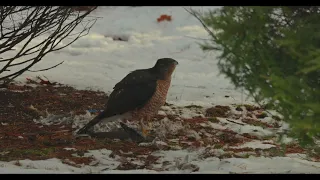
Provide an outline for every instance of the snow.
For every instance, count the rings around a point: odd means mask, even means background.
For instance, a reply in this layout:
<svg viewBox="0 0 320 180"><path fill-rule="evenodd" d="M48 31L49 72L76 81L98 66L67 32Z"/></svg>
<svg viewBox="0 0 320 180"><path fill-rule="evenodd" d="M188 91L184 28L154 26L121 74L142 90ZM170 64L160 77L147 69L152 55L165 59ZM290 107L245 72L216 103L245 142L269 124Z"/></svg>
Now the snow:
<svg viewBox="0 0 320 180"><path fill-rule="evenodd" d="M295 141L294 140L294 139L290 137L286 137L288 136L284 134L281 139L281 142L285 144L289 144Z"/></svg>
<svg viewBox="0 0 320 180"><path fill-rule="evenodd" d="M259 126L248 125L248 124L243 125L232 123L226 120L224 119L226 118L217 118L221 121L219 122L225 123L225 125L218 124L209 122L209 125L213 128L222 130L229 129L240 134L248 134L253 135L259 137L263 137L270 136L274 134L275 133L271 131L263 128Z"/></svg>
<svg viewBox="0 0 320 180"><path fill-rule="evenodd" d="M58 159L51 159L38 161L24 160L19 161L19 166L15 165L18 161L4 162L0 162L0 173L97 173L108 174L127 173L129 174L136 173L211 173L215 174L220 173L312 173L319 173L320 163L307 161L305 154L289 154L284 157L255 157L253 152L240 152L236 154L242 157L249 156L249 158L227 158L219 159L219 157L229 152L220 149L210 149L211 158L202 156L206 153L206 148L202 147L197 149L182 149L178 144L174 150L164 151L162 147L168 146L168 143L160 141L154 141L159 150L153 152L151 155L160 158L152 166L153 169L120 170L115 169L123 162L127 160L134 164L143 165L143 161L139 160L139 156L127 158L118 156L110 157L111 151L106 149L92 150L84 154L84 157L91 157L95 160L89 165L80 165L80 167L75 167L64 163ZM269 133L265 135L275 135L276 132L269 131L258 126L247 125L243 126L228 121L224 118L218 118L219 122L214 123L209 121L201 123L201 127L224 130L227 129L241 134L245 132L254 133L262 135L264 131ZM174 134L182 130L189 136L193 136L196 139L201 140L198 132L194 131L185 125L179 120L171 120L165 117L163 119L153 124L154 127L159 134ZM230 146L229 149L240 149L245 148L260 149L269 149L275 147L273 140L253 140L236 146ZM52 120L56 123L73 122L79 123L75 126L81 126L85 120L89 121L92 117L88 112L87 114L73 117L73 120L66 118L57 119L51 116L42 119L39 123L48 124L52 124ZM177 114L185 107L173 106L164 106L165 111ZM203 112L203 108L192 108L182 113L196 114L195 112ZM179 139L169 139L170 144L179 142ZM75 151L75 148L66 147L65 150ZM150 146L150 143L141 143L140 146ZM133 155L131 152L125 153L120 150L121 154L128 154ZM256 131L248 131L251 129ZM75 152L74 156L78 156ZM172 147L176 145L169 145Z"/></svg>
<svg viewBox="0 0 320 180"><path fill-rule="evenodd" d="M245 95L239 90L235 90L229 79L219 75L217 64L217 54L205 53L198 47L199 38L208 39L208 35L199 22L181 7L101 7L92 15L101 17L94 26L89 34L68 47L47 56L31 69L36 70L50 67L64 60L65 62L56 68L36 74L31 72L26 72L16 80L24 81L26 77L33 77L37 75L44 75L50 80L74 86L81 89L91 88L110 92L115 84L132 70L152 67L158 58L168 57L176 59L179 65L173 75L172 85L168 95L168 103L174 104L175 109L165 105L159 113L160 115L179 114L179 119L183 118L187 119L197 116L203 116L204 108L216 105L227 105L239 103L244 104L254 104L251 99L245 100ZM115 170L121 162L121 157L109 158L111 151L106 149L88 151L84 156L92 156L96 161L91 165L81 166L80 168L65 164L60 159L37 160L39 161L25 160L14 161L8 162L0 162L0 173L191 173L193 168L198 167L199 171L193 173L319 173L320 164L304 160L298 157L274 157L270 158L260 157L218 159L217 157L211 157L204 159L200 158L203 149L192 151L183 150L167 151L160 150L152 154L160 157L158 165L152 165L156 168L162 168L162 171L144 169L140 170ZM226 118L218 118L220 123L201 123L203 127L222 130L228 129L241 134L247 133L254 136L263 137L274 135L275 132L260 127L247 124L241 125L227 121ZM89 112L85 115L60 118L52 115L35 121L40 124L57 124L68 121L73 123L73 127L81 127L93 117ZM173 121L165 118L157 125L160 134L172 133L185 128L188 133L198 139L198 133L187 128L179 121ZM264 144L260 141L252 141L241 145L236 148L248 147L266 149L274 146L270 144ZM172 15L172 21L157 23L156 19L162 14ZM218 7L198 7L193 7L202 11ZM195 105L202 106L202 108L183 108L187 105ZM279 131L287 130L289 127L285 122ZM273 118L266 118L262 120L268 123L273 122ZM226 152L215 149L214 154L218 155ZM98 127L101 132L111 128ZM126 41L112 40L115 36ZM293 141L287 138L282 141L289 142ZM167 165L162 165L164 161L168 161ZM65 147L71 151L75 149Z"/></svg>
<svg viewBox="0 0 320 180"><path fill-rule="evenodd" d="M271 144L266 144L260 141L254 140L255 141L248 142L242 145L234 147L230 147L232 148L239 149L249 147L247 148L259 149L257 148L262 149L268 149L276 146ZM263 141L266 142L268 141Z"/></svg>
<svg viewBox="0 0 320 180"><path fill-rule="evenodd" d="M202 114L197 113L196 111L192 111L191 109L187 109L185 108L181 110L181 116L180 116L181 118L190 119L194 117L200 116L203 117L205 116Z"/></svg>
<svg viewBox="0 0 320 180"><path fill-rule="evenodd" d="M48 54L43 60L35 65L32 69L35 70L50 67L65 60L64 64L56 68L38 74L44 75L52 80L67 84L73 85L78 88L86 89L84 88L99 89L108 92L112 90L113 86L129 72L136 69L147 68L153 66L156 60L163 57L170 57L175 59L180 63L174 75L170 92L168 96L168 100L178 103L183 100L185 103L190 104L196 101L219 104L241 102L241 91L235 91L232 84L222 76L218 75L219 71L216 65L217 62L216 55L211 53L204 54L196 42L202 42L199 38L208 39L208 35L199 22L181 7L101 7L92 15L100 17L88 35L80 39L68 47L52 54ZM172 16L172 21L159 23L155 20L162 14L167 14ZM24 81L26 77L30 77L35 76L35 73L27 72L17 79ZM128 38L128 41L116 41L111 38L114 36ZM191 7L202 11L218 7ZM227 99L225 95L231 96Z"/></svg>
<svg viewBox="0 0 320 180"><path fill-rule="evenodd" d="M199 167L203 171L195 173L259 173L257 174L264 173L283 173L287 174L292 173L292 174L297 173L313 173L320 174L319 168L319 164L311 163L308 161L299 161L299 159L284 157L268 158L258 157L260 158L252 157L247 158L249 159L235 158L231 158L221 161L215 158L211 158L211 162L208 158L205 162L198 163Z"/></svg>
<svg viewBox="0 0 320 180"><path fill-rule="evenodd" d="M258 157L250 157L246 159L242 158L229 158L221 160L217 158L213 157L203 160L198 158L199 152L189 152L185 150L175 151L160 151L152 155L162 157L157 161L161 162L168 161L168 162L165 168L168 170L158 171L145 169L139 170L131 170L123 171L114 169L119 162L106 158L109 155L108 150L101 150L99 151L95 150L87 155L92 155L100 160L97 166L84 166L79 168L64 164L59 159L37 160L39 161L23 160L19 160L20 166L14 165L17 161L7 162L0 162L0 173L10 174L25 173L49 174L50 173L98 173L108 174L117 173L161 173L210 173L217 174L224 173L222 174L233 173L287 173L319 173L320 164L304 160L294 157L276 157L272 158ZM200 170L196 172L191 172L186 169L183 170L176 167L180 164L192 164L200 168Z"/></svg>

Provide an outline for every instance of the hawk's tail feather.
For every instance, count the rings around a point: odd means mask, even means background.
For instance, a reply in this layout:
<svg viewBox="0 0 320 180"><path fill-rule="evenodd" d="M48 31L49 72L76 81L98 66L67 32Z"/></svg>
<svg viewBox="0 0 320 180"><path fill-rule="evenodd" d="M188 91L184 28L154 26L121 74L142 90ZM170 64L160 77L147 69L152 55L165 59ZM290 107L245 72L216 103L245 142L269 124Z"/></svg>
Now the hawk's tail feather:
<svg viewBox="0 0 320 180"><path fill-rule="evenodd" d="M103 111L101 112L94 118L90 121L76 133L79 134L84 134L88 132L88 130L90 130L93 126L97 124L102 120L105 118L107 118L111 116L111 114L106 111Z"/></svg>

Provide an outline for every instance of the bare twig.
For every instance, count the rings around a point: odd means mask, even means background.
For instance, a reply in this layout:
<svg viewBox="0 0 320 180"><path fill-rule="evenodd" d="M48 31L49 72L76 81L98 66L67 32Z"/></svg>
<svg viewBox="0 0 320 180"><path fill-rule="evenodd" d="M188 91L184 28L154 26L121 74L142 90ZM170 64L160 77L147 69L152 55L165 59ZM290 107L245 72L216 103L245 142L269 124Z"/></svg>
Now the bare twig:
<svg viewBox="0 0 320 180"><path fill-rule="evenodd" d="M193 37L185 35L183 36L185 37L193 39L200 40L210 41L210 39L202 38Z"/></svg>
<svg viewBox="0 0 320 180"><path fill-rule="evenodd" d="M97 18L91 16L89 20L85 20L91 12L95 10L98 7L89 7L80 11L78 7L66 6L26 6L22 7L12 6L0 6L0 54L13 50L19 43L21 48L15 48L15 54L10 57L1 58L0 62L4 62L4 65L0 69L0 81L9 82L26 71L35 72L48 70L54 68L63 63L63 62L49 68L34 71L28 69L40 61L41 61L43 57L52 52L57 51L68 46L80 38L88 34L90 30L95 23ZM8 72L10 67L23 65L26 66L17 71L11 71L11 73L1 77L2 72ZM72 39L65 44L60 43L64 40L69 38ZM76 28L83 28L76 33L74 32ZM20 58L24 58L23 61L16 61ZM41 42L34 39L41 38Z"/></svg>
<svg viewBox="0 0 320 180"><path fill-rule="evenodd" d="M62 64L64 61L61 62L51 67L43 69L32 71L34 70L27 70L30 72L37 72L49 70L54 68Z"/></svg>
<svg viewBox="0 0 320 180"><path fill-rule="evenodd" d="M232 120L226 119L228 121L242 126L246 124L236 122Z"/></svg>

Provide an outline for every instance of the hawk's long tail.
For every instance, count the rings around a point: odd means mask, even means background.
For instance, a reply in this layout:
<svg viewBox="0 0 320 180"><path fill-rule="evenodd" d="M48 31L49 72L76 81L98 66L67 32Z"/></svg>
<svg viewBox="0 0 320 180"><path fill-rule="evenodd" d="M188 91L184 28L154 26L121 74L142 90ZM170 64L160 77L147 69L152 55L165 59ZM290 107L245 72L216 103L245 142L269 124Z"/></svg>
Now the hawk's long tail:
<svg viewBox="0 0 320 180"><path fill-rule="evenodd" d="M90 129L95 125L105 118L107 118L111 116L109 112L108 114L107 111L103 111L101 112L94 118L77 132L77 134L86 134L88 131Z"/></svg>

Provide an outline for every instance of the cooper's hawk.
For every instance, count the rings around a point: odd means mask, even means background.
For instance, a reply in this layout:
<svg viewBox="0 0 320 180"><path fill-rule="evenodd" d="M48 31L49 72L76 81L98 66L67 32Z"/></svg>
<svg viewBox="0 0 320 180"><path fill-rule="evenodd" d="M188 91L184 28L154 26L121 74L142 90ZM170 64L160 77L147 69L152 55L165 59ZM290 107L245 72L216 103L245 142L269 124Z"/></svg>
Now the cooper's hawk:
<svg viewBox="0 0 320 180"><path fill-rule="evenodd" d="M78 134L83 134L85 133L102 120L111 121L115 115L128 115L134 120L140 121L141 130L143 135L147 137L148 130L142 121L149 121L153 116L157 114L160 107L164 105L169 87L171 82L171 76L175 68L178 63L176 60L169 58L162 58L157 60L157 61L153 68L136 70L130 73L125 77L121 81L115 85L113 92L111 93L107 102L106 109L99 114L92 120L78 131Z"/></svg>

